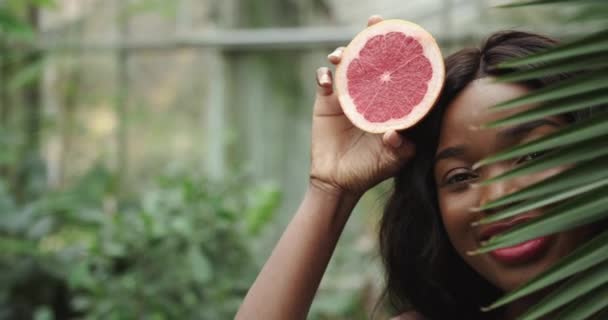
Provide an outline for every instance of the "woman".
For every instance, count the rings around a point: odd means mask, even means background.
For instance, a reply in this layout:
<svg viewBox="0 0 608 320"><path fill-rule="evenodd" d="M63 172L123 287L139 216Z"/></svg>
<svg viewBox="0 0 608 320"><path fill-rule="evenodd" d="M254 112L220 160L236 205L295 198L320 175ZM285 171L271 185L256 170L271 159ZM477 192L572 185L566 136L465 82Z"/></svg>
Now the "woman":
<svg viewBox="0 0 608 320"><path fill-rule="evenodd" d="M566 169L562 167L481 187L474 184L543 154L537 153L472 170L475 162L506 147L542 137L580 118L583 114L569 114L550 117L515 127L481 130L480 125L535 106L531 105L502 112L488 112L490 106L522 95L532 89L545 86L560 80L563 76L548 77L519 84L496 83L491 79L501 73L496 67L500 62L532 53L556 45L552 39L521 32L503 32L492 35L480 49L464 49L446 58L446 81L440 99L429 115L418 125L401 133L392 131L381 135L368 134L355 128L343 114L333 88L331 73L325 67L317 71L318 92L313 112L312 146L310 183L302 203L246 297L236 319L304 319L341 232L355 204L367 190L389 177L395 177L395 187L381 221L380 245L387 281L386 295L391 304L402 313L397 319L512 319L539 297L533 296L492 313L480 313L479 308L545 270L588 238L594 230L582 227L483 255L469 256L467 252L476 249L485 238L544 213L545 207L490 226L471 227L472 222L494 210L475 213L469 210ZM330 63L339 64L342 48L329 55ZM379 16L371 16L368 25L382 21Z"/></svg>

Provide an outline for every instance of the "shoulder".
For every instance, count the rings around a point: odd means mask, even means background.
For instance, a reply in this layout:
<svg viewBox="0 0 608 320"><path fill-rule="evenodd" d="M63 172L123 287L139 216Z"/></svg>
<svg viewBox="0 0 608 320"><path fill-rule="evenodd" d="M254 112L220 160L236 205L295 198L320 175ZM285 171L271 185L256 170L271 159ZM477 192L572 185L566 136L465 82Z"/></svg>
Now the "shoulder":
<svg viewBox="0 0 608 320"><path fill-rule="evenodd" d="M422 315L417 312L413 311L408 311L410 312L406 312L399 315L390 319L391 320L425 320L425 319Z"/></svg>

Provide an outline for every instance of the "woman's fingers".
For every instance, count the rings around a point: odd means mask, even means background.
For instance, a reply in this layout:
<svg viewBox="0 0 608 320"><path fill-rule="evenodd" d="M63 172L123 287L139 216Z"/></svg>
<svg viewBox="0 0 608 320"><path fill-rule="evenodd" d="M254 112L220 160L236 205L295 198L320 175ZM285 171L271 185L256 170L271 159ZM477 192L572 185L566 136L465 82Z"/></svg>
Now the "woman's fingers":
<svg viewBox="0 0 608 320"><path fill-rule="evenodd" d="M392 131L385 132L382 139L384 144L393 148L397 148L401 146L403 142L403 138L395 131L391 130Z"/></svg>
<svg viewBox="0 0 608 320"><path fill-rule="evenodd" d="M320 67L316 72L317 94L314 107L314 114L317 116L332 116L342 114L342 111L337 98L333 91L333 79L331 71L326 67Z"/></svg>
<svg viewBox="0 0 608 320"><path fill-rule="evenodd" d="M341 47L336 48L333 52L328 55L328 58L329 62L335 65L339 64L341 60L343 51L344 51L345 47L341 46Z"/></svg>
<svg viewBox="0 0 608 320"><path fill-rule="evenodd" d="M405 160L411 158L415 152L415 149L412 143L411 143L396 131L392 130L383 134L382 140L385 145L391 148L392 152L398 156L398 158Z"/></svg>
<svg viewBox="0 0 608 320"><path fill-rule="evenodd" d="M373 15L368 18L367 25L368 27L373 25L384 20L383 19L380 15L375 14L377 15Z"/></svg>
<svg viewBox="0 0 608 320"><path fill-rule="evenodd" d="M342 56L345 47L341 46L341 47L336 48L333 52L328 55L328 61L333 64L336 65L340 63ZM379 15L373 15L369 17L367 22L367 26L371 26L379 22L383 21L383 18Z"/></svg>
<svg viewBox="0 0 608 320"><path fill-rule="evenodd" d="M326 67L321 67L317 69L316 74L317 89L317 93L322 96L327 96L332 94L333 92L332 79L332 75L330 70Z"/></svg>

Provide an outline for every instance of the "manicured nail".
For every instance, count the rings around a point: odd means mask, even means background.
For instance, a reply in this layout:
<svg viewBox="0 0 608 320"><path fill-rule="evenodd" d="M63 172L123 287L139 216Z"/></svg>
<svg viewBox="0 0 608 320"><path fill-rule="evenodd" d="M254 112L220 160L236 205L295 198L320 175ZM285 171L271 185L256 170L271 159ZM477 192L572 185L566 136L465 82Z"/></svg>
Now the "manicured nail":
<svg viewBox="0 0 608 320"><path fill-rule="evenodd" d="M339 58L340 55L342 50L339 48L338 48L333 51L333 52L328 55L328 58Z"/></svg>
<svg viewBox="0 0 608 320"><path fill-rule="evenodd" d="M331 83L331 79L327 73L323 73L319 79L319 84L323 86L330 85Z"/></svg>
<svg viewBox="0 0 608 320"><path fill-rule="evenodd" d="M329 74L329 69L325 67L320 67L322 68L317 69L317 77L316 75L317 82L319 86L327 86L331 84L331 78Z"/></svg>

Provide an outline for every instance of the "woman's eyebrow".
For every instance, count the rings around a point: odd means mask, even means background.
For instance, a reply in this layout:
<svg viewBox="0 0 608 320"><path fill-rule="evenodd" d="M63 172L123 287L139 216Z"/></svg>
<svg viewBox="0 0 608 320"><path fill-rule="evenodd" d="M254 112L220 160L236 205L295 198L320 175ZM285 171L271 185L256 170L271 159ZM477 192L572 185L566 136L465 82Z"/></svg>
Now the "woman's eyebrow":
<svg viewBox="0 0 608 320"><path fill-rule="evenodd" d="M456 145L458 146L448 147L443 149L439 152L437 154L435 157L434 161L435 165L438 161L443 160L447 158L453 157L457 157L461 156L465 153L466 149L464 145Z"/></svg>
<svg viewBox="0 0 608 320"><path fill-rule="evenodd" d="M546 125L557 127L561 127L560 123L547 119L541 119L533 121L527 122L520 125L508 128L501 131L497 133L497 137L499 138L513 140L519 138L524 135L530 132L539 127Z"/></svg>

